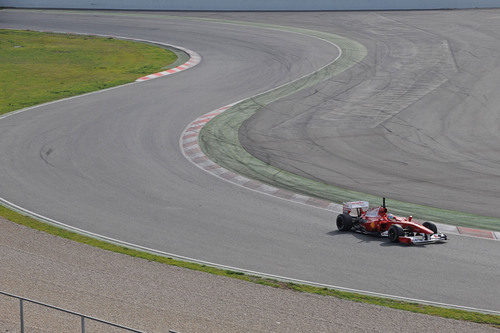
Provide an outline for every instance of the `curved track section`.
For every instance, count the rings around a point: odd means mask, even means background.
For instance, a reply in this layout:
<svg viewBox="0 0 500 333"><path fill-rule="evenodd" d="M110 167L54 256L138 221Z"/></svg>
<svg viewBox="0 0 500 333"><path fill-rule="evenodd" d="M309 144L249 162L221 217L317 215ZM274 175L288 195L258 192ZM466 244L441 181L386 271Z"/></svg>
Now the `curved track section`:
<svg viewBox="0 0 500 333"><path fill-rule="evenodd" d="M419 13L373 13L366 15L350 15L348 20L339 17L335 26L354 25L361 42L372 45L372 51L365 61L366 67L342 74L322 84L270 105L247 122L240 133L242 144L250 153L268 163L288 171L344 188L414 203L486 216L500 217L500 172L498 166L500 159L500 115L499 111L500 63L496 55L500 52L500 27L498 10ZM483 228L489 229L485 222Z"/></svg>
<svg viewBox="0 0 500 333"><path fill-rule="evenodd" d="M3 119L0 123L0 195L11 202L52 219L89 231L146 247L220 264L304 280L381 293L498 311L499 248L497 242L461 237L454 238L447 245L412 248L389 245L379 239L335 232L331 215L325 211L276 199L225 183L203 173L184 158L179 150L178 139L187 123L204 113L298 78L323 66L336 57L336 48L322 41L291 33L242 26L165 17L161 14L131 13L119 15L94 12L87 14L45 13L18 11L0 11L0 26L48 30L102 33L160 41L184 46L199 53L204 61L192 69L172 76L47 105ZM280 24L331 30L358 40L363 31L351 32L351 28L337 24L346 13L327 13L219 14L207 13L208 16L235 17L244 20L272 20ZM369 62L349 71L351 79L364 81L357 71L371 69ZM368 42L369 53L374 51L373 44ZM367 20L373 15L364 13Z"/></svg>

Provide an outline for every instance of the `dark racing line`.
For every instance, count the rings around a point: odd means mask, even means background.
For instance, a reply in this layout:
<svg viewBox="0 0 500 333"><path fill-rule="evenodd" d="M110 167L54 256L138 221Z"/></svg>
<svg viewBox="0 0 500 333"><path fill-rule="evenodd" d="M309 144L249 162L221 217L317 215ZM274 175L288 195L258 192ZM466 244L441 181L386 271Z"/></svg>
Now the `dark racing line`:
<svg viewBox="0 0 500 333"><path fill-rule="evenodd" d="M352 235L332 233L331 212L244 190L203 174L179 153L179 131L190 121L216 106L225 105L313 70L332 57L318 57L331 49L317 44L312 40L271 31L262 33L253 28L232 26L230 30L215 24L158 18L145 13L124 17L113 14L113 19L96 12L81 15L54 13L0 11L2 26L48 30L107 33L180 44L198 52L204 57L203 64L170 79L166 78L112 90L46 106L5 119L0 123L1 179L2 196L41 214L86 230L161 251L249 270L332 285L342 281L342 287L498 311L498 243L458 235L444 246L423 246L412 249L412 260L401 260L408 249L393 245L390 252L377 241L352 244ZM377 15L369 26L359 25L354 13L321 13L294 15L271 13L216 13L217 18L276 22L282 25L297 25L359 37L381 25ZM50 156L53 168L39 158L39 151L46 146L56 149ZM366 60L368 66L375 60L375 46L367 42L370 51ZM348 75L346 83L366 79L354 71ZM387 269L387 262L398 262L398 275ZM426 12L425 16L431 23L437 20ZM348 29L343 28L342 21L348 22ZM422 278L433 283L422 283Z"/></svg>

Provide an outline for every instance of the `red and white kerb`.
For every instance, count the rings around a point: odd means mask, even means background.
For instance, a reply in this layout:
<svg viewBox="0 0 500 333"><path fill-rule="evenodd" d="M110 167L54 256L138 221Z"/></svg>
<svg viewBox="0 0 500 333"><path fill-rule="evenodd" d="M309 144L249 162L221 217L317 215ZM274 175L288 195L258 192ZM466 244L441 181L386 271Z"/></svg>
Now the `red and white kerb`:
<svg viewBox="0 0 500 333"><path fill-rule="evenodd" d="M175 46L179 49L187 53L191 57L188 61L183 64L171 69L166 70L161 72L151 74L137 79L136 82L140 82L149 80L165 76L179 72L190 68L195 66L200 63L201 59L200 55L193 51L183 48Z"/></svg>
<svg viewBox="0 0 500 333"><path fill-rule="evenodd" d="M210 174L233 184L258 192L294 202L328 210L334 212L338 213L342 212L342 205L316 198L296 193L269 185L256 180L250 179L226 169L217 164L208 158L202 151L198 144L199 133L204 126L210 121L236 104L236 102L207 113L192 121L184 130L181 136L180 143L180 147L183 154L188 160L201 169ZM445 224L435 223L441 231L445 232L489 239L500 240L500 232L497 232L460 227Z"/></svg>

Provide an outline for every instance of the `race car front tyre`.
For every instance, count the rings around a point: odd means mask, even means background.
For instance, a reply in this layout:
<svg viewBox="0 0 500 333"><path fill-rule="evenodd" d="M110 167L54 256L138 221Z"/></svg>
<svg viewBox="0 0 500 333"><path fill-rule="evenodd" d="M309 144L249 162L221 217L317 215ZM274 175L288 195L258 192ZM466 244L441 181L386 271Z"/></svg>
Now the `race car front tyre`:
<svg viewBox="0 0 500 333"><path fill-rule="evenodd" d="M431 230L433 233L437 233L437 228L435 224L431 222L425 222L424 221L423 226Z"/></svg>
<svg viewBox="0 0 500 333"><path fill-rule="evenodd" d="M390 241L395 243L399 242L399 237L404 235L404 231L402 227L400 225L394 224L389 228L388 233L388 237Z"/></svg>
<svg viewBox="0 0 500 333"><path fill-rule="evenodd" d="M339 214L336 221L337 227L339 231L350 231L353 225L352 217L350 215L346 214Z"/></svg>

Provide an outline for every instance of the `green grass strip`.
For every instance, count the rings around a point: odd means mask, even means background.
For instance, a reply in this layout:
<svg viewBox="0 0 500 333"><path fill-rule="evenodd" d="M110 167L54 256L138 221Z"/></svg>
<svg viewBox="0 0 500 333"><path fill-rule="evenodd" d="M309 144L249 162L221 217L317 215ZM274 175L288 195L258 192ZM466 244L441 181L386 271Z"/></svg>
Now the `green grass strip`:
<svg viewBox="0 0 500 333"><path fill-rule="evenodd" d="M479 313L456 309L446 308L390 299L359 294L331 289L280 281L217 268L191 262L183 261L121 246L79 234L48 224L39 221L11 210L3 206L0 206L0 216L1 216L15 223L22 225L57 236L105 250L127 255L147 260L222 276L234 278L245 281L281 289L285 289L327 296L331 296L352 301L384 306L396 309L453 319L491 325L500 328L500 316L496 315Z"/></svg>
<svg viewBox="0 0 500 333"><path fill-rule="evenodd" d="M166 69L178 59L175 53L162 47L112 38L15 30L0 30L0 100L0 114L50 101L94 91L135 81L139 77Z"/></svg>
<svg viewBox="0 0 500 333"><path fill-rule="evenodd" d="M117 245L73 232L45 223L19 213L0 205L0 216L19 224L57 236L105 250L123 254L147 260L204 272L216 275L224 276L281 289L286 289L340 298L353 301L378 305L408 311L459 320L491 325L500 328L500 316L455 309L451 309L383 298L347 292L336 290L286 282L249 275L239 272L226 270L190 262L182 261L137 250ZM51 100L64 97L58 96ZM166 16L155 15L160 18ZM243 22L234 22L230 22L239 24ZM217 22L221 20L210 20ZM268 25L262 23L263 27ZM97 37L86 37L95 39ZM0 39L0 43L5 42ZM141 73L141 75L150 73ZM362 53L357 55L362 56Z"/></svg>
<svg viewBox="0 0 500 333"><path fill-rule="evenodd" d="M264 106L278 99L289 95L294 92L314 85L313 81L319 82L327 78L340 73L362 59L366 53L364 46L354 41L332 34L312 30L261 23L247 22L209 18L174 16L159 14L97 12L93 11L66 11L32 10L33 11L77 15L97 14L107 16L143 17L147 18L189 20L248 26L295 32L325 39L338 45L343 51L343 57L332 65L309 77L310 83L305 80L290 84L288 88L273 91L245 101L235 106L210 122L203 129L200 136L200 144L205 154L222 166L243 175L286 189L338 203L349 201L365 200L378 205L383 198L377 196L338 187L307 178L279 169L260 160L251 155L241 146L238 136L238 131L244 121L257 112ZM483 216L462 212L415 204L391 199L389 203L391 211L396 214L404 216L411 215L417 219L434 221L448 224L496 231L500 231L500 218Z"/></svg>
<svg viewBox="0 0 500 333"><path fill-rule="evenodd" d="M208 123L200 132L199 143L202 151L214 161L225 168L248 177L282 188L339 203L350 201L365 200L379 205L382 201L381 197L342 188L311 179L277 168L258 159L246 151L239 141L238 132L244 122L267 105L272 102L314 85L346 70L362 60L366 54L366 49L359 43L337 35L304 29L263 24L243 23L247 25L267 27L309 35L327 40L334 43L342 49L342 55L337 61L314 73L284 86L245 100L234 106ZM391 211L396 214L406 216L411 215L418 219L435 221L454 225L500 231L500 219L410 203L390 199L389 203Z"/></svg>

